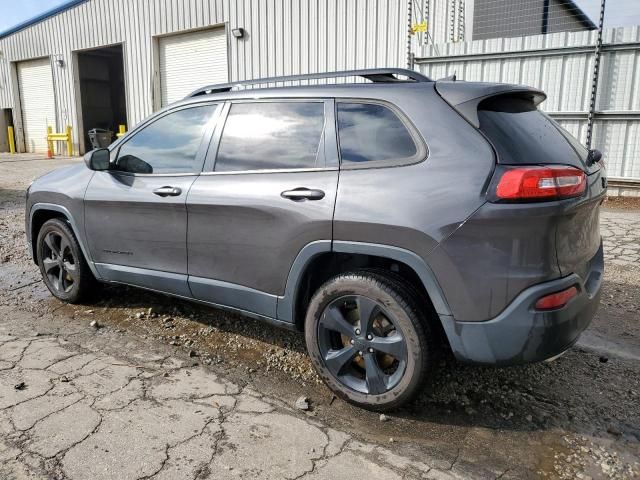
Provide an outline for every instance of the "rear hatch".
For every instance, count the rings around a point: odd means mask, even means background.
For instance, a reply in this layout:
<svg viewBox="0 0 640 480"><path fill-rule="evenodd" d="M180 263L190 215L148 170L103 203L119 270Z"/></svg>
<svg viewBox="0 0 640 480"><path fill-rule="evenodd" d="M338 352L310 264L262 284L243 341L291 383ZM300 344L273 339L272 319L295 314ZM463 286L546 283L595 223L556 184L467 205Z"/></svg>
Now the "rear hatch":
<svg viewBox="0 0 640 480"><path fill-rule="evenodd" d="M447 101L464 117L484 134L495 149L498 163L492 184L494 187L506 170L552 166L555 170L567 166L583 172L586 180L584 191L572 196L551 198L515 199L523 204L523 215L527 215L526 206L531 203L550 202L557 204L558 208L554 208L548 222L549 234L557 237L555 242L558 267L562 275L577 273L585 280L589 269L589 262L597 253L601 243L599 224L599 207L606 190L605 171L601 162L590 163L588 151L569 133L537 107L546 97L542 91L520 86L457 82L437 82L436 87L441 96Z"/></svg>

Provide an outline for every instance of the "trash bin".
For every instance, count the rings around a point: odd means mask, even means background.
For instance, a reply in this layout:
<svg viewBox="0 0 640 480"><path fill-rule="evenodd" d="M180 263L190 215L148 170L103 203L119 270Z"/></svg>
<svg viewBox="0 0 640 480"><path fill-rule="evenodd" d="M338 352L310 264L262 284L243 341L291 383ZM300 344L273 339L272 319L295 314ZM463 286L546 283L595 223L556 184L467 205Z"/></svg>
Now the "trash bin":
<svg viewBox="0 0 640 480"><path fill-rule="evenodd" d="M95 128L88 131L88 135L93 148L93 149L104 148L108 147L112 142L113 132L109 130Z"/></svg>

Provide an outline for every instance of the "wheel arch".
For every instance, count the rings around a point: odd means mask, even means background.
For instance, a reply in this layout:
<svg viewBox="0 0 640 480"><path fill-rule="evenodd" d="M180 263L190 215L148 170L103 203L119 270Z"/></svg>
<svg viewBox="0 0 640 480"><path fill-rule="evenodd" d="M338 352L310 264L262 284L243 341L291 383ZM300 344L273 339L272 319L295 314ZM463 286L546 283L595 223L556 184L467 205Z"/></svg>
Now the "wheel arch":
<svg viewBox="0 0 640 480"><path fill-rule="evenodd" d="M417 287L426 297L435 314L439 317L451 315L448 304L434 274L425 261L413 252L393 246L359 242L335 241L314 242L303 249L295 261L288 278L284 297L279 297L277 313L279 320L294 323L298 329L304 329L304 312L311 296L321 284L333 276L348 270L372 268L389 269Z"/></svg>
<svg viewBox="0 0 640 480"><path fill-rule="evenodd" d="M100 278L88 251L83 242L83 237L79 235L79 230L71 214L67 208L60 205L44 203L37 203L32 206L30 212L28 230L30 242L31 252L34 263L38 264L37 251L37 238L40 230L45 223L50 220L56 218L64 220L72 231L80 247L88 265L96 279Z"/></svg>

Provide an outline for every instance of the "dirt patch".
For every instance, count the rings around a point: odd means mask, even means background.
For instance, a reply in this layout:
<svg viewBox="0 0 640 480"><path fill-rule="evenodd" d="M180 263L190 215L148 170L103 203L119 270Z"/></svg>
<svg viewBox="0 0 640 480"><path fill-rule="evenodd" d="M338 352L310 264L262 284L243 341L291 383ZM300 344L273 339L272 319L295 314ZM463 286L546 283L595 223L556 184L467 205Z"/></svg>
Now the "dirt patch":
<svg viewBox="0 0 640 480"><path fill-rule="evenodd" d="M605 208L625 210L636 210L640 211L640 197L610 196L606 198L606 199L603 205Z"/></svg>

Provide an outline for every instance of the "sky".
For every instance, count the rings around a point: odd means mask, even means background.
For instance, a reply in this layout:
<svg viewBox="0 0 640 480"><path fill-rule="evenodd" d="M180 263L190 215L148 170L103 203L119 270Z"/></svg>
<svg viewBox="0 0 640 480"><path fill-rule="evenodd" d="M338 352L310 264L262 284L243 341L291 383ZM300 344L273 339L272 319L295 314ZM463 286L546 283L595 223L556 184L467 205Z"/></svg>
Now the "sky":
<svg viewBox="0 0 640 480"><path fill-rule="evenodd" d="M4 31L24 21L34 17L57 6L67 3L68 0L0 0L0 32Z"/></svg>
<svg viewBox="0 0 640 480"><path fill-rule="evenodd" d="M605 28L640 25L640 0L607 0L605 12ZM601 0L576 0L576 2L597 25L599 20Z"/></svg>
<svg viewBox="0 0 640 480"><path fill-rule="evenodd" d="M0 0L0 32L8 29L43 12L67 2L67 0ZM640 0L607 0L606 28L619 26L640 25ZM600 0L575 0L592 19L596 23L599 16Z"/></svg>

